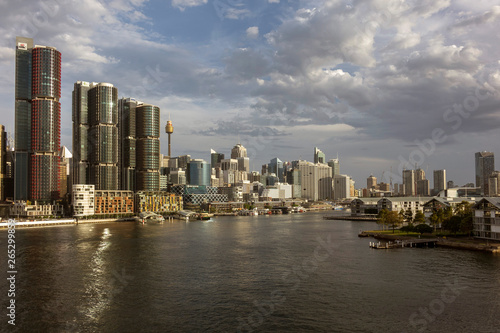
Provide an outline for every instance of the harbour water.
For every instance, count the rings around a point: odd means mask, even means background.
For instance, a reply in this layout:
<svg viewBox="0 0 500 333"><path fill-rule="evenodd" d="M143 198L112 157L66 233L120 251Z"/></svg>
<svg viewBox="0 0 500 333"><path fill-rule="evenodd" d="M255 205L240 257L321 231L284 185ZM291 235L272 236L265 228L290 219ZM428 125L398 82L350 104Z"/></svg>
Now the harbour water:
<svg viewBox="0 0 500 333"><path fill-rule="evenodd" d="M374 222L329 221L321 219L325 212L274 216L222 217L205 222L180 222L157 224L117 223L22 229L16 229L16 327L7 327L7 302L3 302L3 320L0 331L37 332L465 332L500 332L500 255L440 248L428 249L409 248L386 250L369 249L369 238L357 238L358 231L378 228ZM6 249L7 232L3 229L0 233L0 245ZM5 278L0 284L1 295L7 294L8 285ZM7 272L6 260L1 259L2 269Z"/></svg>

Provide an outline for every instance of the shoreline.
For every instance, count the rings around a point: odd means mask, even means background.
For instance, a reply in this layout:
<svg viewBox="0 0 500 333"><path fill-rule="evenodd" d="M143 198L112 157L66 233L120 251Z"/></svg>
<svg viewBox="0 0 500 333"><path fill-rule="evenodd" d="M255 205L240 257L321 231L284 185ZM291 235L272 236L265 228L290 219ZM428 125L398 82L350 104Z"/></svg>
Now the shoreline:
<svg viewBox="0 0 500 333"><path fill-rule="evenodd" d="M440 247L457 249L462 250L478 251L496 254L500 254L500 243L484 244L487 240L469 239L451 239L437 238L437 246ZM357 236L362 237L372 237L376 239L381 239L389 241L402 240L415 238L411 236L400 235L394 234L382 234L378 232L372 231L363 231ZM424 236L422 239L429 238Z"/></svg>

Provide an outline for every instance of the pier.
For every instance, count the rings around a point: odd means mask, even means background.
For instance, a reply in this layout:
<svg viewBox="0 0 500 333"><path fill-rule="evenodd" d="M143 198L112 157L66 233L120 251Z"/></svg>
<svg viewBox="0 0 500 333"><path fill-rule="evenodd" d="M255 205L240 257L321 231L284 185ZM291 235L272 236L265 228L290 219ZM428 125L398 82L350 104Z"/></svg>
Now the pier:
<svg viewBox="0 0 500 333"><path fill-rule="evenodd" d="M429 248L433 248L437 246L438 239L408 239L406 240L397 240L394 242L390 241L385 243L380 242L370 242L369 244L370 248L379 249L389 249L409 247L413 247L422 248L426 247Z"/></svg>

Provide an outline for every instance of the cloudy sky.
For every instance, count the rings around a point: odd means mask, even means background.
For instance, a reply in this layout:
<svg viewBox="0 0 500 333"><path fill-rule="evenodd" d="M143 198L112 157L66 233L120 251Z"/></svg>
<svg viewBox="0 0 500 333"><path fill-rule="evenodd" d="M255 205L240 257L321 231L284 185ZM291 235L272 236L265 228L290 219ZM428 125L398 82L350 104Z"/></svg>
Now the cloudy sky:
<svg viewBox="0 0 500 333"><path fill-rule="evenodd" d="M474 182L474 152L482 150L492 151L500 158L499 140L500 136L500 7L497 0L337 0L150 0L0 0L0 68L3 78L0 82L0 115L9 132L14 129L14 49L16 36L33 37L36 44L53 46L62 52L62 143L71 149L71 90L76 80L114 83L121 97L132 97L161 106L163 124L170 117L174 124L173 154L209 159L210 148L227 155L238 139L248 149L253 170L260 170L261 165L276 156L285 161L300 159L312 160L315 145L323 150L329 159L339 154L342 173L353 175L358 187L366 186L366 179L372 172L379 180L384 173L387 182L392 169L393 181L397 182L398 169L416 164L426 170L432 182L432 170L446 168L449 178L459 184ZM162 153L166 153L166 134L162 138Z"/></svg>

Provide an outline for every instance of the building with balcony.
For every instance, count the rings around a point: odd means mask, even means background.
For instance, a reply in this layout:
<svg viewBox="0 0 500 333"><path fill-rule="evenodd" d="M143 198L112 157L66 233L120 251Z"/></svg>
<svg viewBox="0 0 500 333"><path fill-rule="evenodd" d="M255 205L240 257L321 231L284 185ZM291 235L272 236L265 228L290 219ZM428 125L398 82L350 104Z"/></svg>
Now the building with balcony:
<svg viewBox="0 0 500 333"><path fill-rule="evenodd" d="M75 184L72 188L72 193L73 215L74 217L93 216L95 213L95 186L86 184Z"/></svg>
<svg viewBox="0 0 500 333"><path fill-rule="evenodd" d="M140 191L135 194L136 213L148 212L161 213L166 213L175 212L183 210L183 203L182 196L176 195L175 194L163 191Z"/></svg>
<svg viewBox="0 0 500 333"><path fill-rule="evenodd" d="M95 190L95 215L106 215L123 216L130 215L134 213L134 194L132 191L118 190Z"/></svg>
<svg viewBox="0 0 500 333"><path fill-rule="evenodd" d="M487 197L482 199L473 207L474 211L474 228L473 230L475 237L484 239L500 241L500 198L496 197Z"/></svg>

